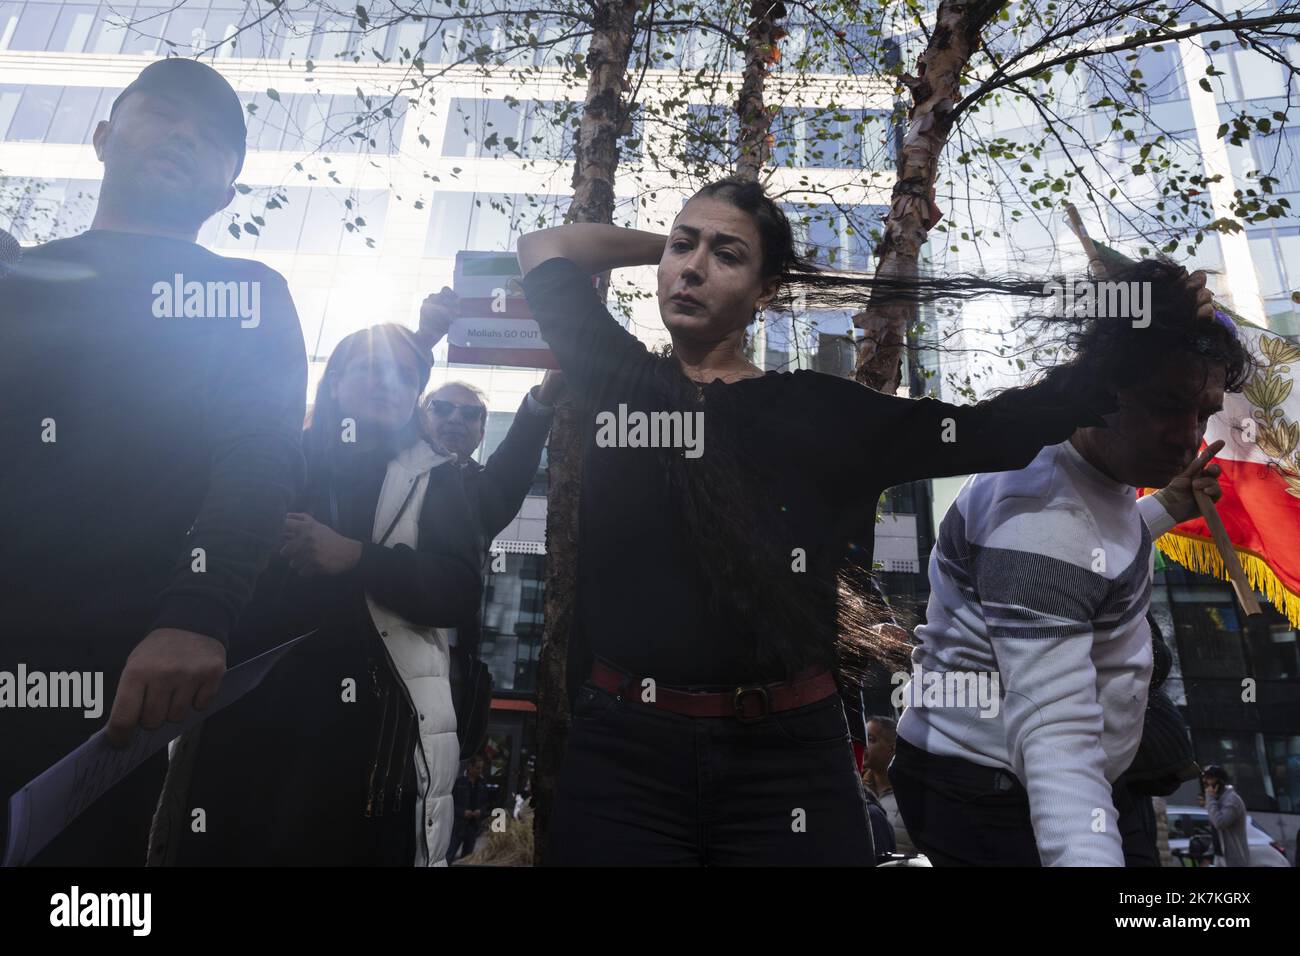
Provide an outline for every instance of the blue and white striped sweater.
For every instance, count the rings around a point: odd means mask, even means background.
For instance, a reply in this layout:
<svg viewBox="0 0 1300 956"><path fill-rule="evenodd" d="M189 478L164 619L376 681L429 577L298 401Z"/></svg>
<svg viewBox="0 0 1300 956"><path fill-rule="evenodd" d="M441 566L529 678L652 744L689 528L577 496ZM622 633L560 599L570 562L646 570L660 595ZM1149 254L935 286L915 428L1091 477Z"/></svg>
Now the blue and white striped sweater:
<svg viewBox="0 0 1300 956"><path fill-rule="evenodd" d="M1023 470L972 476L946 514L928 567L931 589L926 624L918 628L912 666L923 673L996 672L1002 697L995 714L976 706L908 707L897 731L912 744L931 752L1010 770L1026 785L1041 859L1045 865L1123 865L1123 857L1109 785L1130 765L1140 740L1152 661L1146 613L1150 600L1153 540L1174 524L1153 496L1136 501L1134 489L1102 476L1067 442L1046 448Z"/></svg>

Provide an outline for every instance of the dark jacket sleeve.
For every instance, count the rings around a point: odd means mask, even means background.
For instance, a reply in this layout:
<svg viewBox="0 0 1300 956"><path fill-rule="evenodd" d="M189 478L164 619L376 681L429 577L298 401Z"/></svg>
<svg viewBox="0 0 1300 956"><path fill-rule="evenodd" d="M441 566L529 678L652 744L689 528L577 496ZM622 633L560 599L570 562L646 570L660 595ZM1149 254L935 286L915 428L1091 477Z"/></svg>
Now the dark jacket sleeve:
<svg viewBox="0 0 1300 956"><path fill-rule="evenodd" d="M418 548L400 544L390 547L366 542L357 570L366 591L372 599L416 625L436 627L454 627L477 612L481 593L480 573L481 533L473 516L463 483L462 470L451 461L432 470L423 500L420 518Z"/></svg>
<svg viewBox="0 0 1300 956"><path fill-rule="evenodd" d="M299 321L284 278L270 269L252 273L261 284L261 312L257 326L233 329L207 377L206 411L212 452L207 491L169 586L163 591L153 628L178 628L210 636L225 643L277 541L286 511L303 477L300 441L306 397L306 359ZM193 558L195 548L203 550L202 565Z"/></svg>
<svg viewBox="0 0 1300 956"><path fill-rule="evenodd" d="M854 471L870 476L866 484L881 489L914 480L946 476L1013 470L1027 466L1043 447L1065 441L1080 427L1104 424L1102 415L1113 410L1113 396L1096 390L1071 369L1060 368L1039 384L1006 390L991 399L971 405L955 405L928 398L912 399L889 396L844 380L841 387L860 389L853 401L841 403L841 408L853 408L856 422L840 420L846 434L856 434Z"/></svg>
<svg viewBox="0 0 1300 956"><path fill-rule="evenodd" d="M516 414L504 439L476 477L480 525L488 545L518 514L538 469L553 417L550 411L532 410L526 397Z"/></svg>
<svg viewBox="0 0 1300 956"><path fill-rule="evenodd" d="M600 407L608 403L610 399L639 385L637 378L650 375L654 360L644 345L612 316L591 285L591 278L569 259L557 258L546 261L533 269L523 279L524 291L531 311L565 375L567 384L588 403Z"/></svg>

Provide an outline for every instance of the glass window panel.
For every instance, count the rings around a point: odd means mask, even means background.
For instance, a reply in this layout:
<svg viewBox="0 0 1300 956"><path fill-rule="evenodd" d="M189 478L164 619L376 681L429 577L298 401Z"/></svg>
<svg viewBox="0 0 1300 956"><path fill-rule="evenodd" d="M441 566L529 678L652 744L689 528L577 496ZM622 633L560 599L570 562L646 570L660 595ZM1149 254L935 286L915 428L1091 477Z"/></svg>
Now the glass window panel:
<svg viewBox="0 0 1300 956"><path fill-rule="evenodd" d="M23 93L23 87L18 85L0 85L0 140L7 139L7 131L10 123L21 101Z"/></svg>
<svg viewBox="0 0 1300 956"><path fill-rule="evenodd" d="M63 87L29 86L25 89L20 105L15 113L7 138L13 141L43 141L47 133Z"/></svg>
<svg viewBox="0 0 1300 956"><path fill-rule="evenodd" d="M9 49L13 36L16 31L22 4L10 2L0 2L0 50Z"/></svg>
<svg viewBox="0 0 1300 956"><path fill-rule="evenodd" d="M367 137L364 142L354 140L362 150L386 154L395 152L400 141L408 107L406 99L402 98L390 103L387 97L373 99L373 108L370 115L362 129ZM392 117L383 115L384 107L391 111ZM374 140L374 145L370 146L370 140Z"/></svg>
<svg viewBox="0 0 1300 956"><path fill-rule="evenodd" d="M1234 50L1233 55L1240 81L1242 97L1247 99L1281 96L1286 95L1287 81L1282 65L1255 50Z"/></svg>
<svg viewBox="0 0 1300 956"><path fill-rule="evenodd" d="M60 7L45 4L27 3L20 17L9 44L10 49L36 51L45 50L60 12Z"/></svg>
<svg viewBox="0 0 1300 956"><path fill-rule="evenodd" d="M45 141L53 143L82 144L88 140L89 131L97 120L96 107L101 95L101 89L90 87L66 87L60 100Z"/></svg>
<svg viewBox="0 0 1300 956"><path fill-rule="evenodd" d="M331 17L323 21L317 29L318 33L313 44L313 59L327 63L333 62L341 57L350 47L352 38L351 33L352 21L336 17Z"/></svg>
<svg viewBox="0 0 1300 956"><path fill-rule="evenodd" d="M1248 243L1255 266L1262 296L1274 295L1282 291L1284 285L1275 254L1271 237L1267 235L1250 238Z"/></svg>
<svg viewBox="0 0 1300 956"><path fill-rule="evenodd" d="M340 253L355 255L374 254L381 250L390 195L387 190L362 190L352 198L353 208L347 215L354 226L357 218L363 219L362 225L351 230L344 226L341 239ZM366 241L371 239L373 246Z"/></svg>
<svg viewBox="0 0 1300 956"><path fill-rule="evenodd" d="M365 101L354 95L339 95L332 98L325 134L330 144L329 150L339 152L359 152L364 142L355 135L359 132L369 135L368 128L372 121L370 117L372 110L365 105Z"/></svg>
<svg viewBox="0 0 1300 956"><path fill-rule="evenodd" d="M205 7L191 7L187 5L178 8L170 15L164 35L165 43L164 48L185 56L195 55L207 49L212 41L207 35L206 24L209 14Z"/></svg>
<svg viewBox="0 0 1300 956"><path fill-rule="evenodd" d="M83 52L95 20L96 5L69 5L62 8L47 49L71 52Z"/></svg>
<svg viewBox="0 0 1300 956"><path fill-rule="evenodd" d="M169 49L161 38L166 29L167 20L173 4L170 0L139 0L133 14L129 15L129 27L126 41L122 52L128 54L161 56ZM118 8L125 14L125 8Z"/></svg>
<svg viewBox="0 0 1300 956"><path fill-rule="evenodd" d="M342 221L346 210L343 204L347 192L318 188L306 190L310 195L298 251L304 253L334 254L338 251L341 234L343 230Z"/></svg>
<svg viewBox="0 0 1300 956"><path fill-rule="evenodd" d="M434 194L426 239L425 256L452 257L459 251L469 248L467 241L474 193L446 191Z"/></svg>
<svg viewBox="0 0 1300 956"><path fill-rule="evenodd" d="M1286 286L1293 291L1300 290L1300 234L1291 234L1287 235L1279 235L1277 240L1280 253L1281 262L1284 272Z"/></svg>
<svg viewBox="0 0 1300 956"><path fill-rule="evenodd" d="M1183 96L1185 92L1183 84L1179 59L1176 44L1163 44L1159 51L1151 47L1139 49L1137 61L1124 61L1130 69L1137 68L1142 74L1140 82L1145 85L1147 94L1153 102L1163 102Z"/></svg>
<svg viewBox="0 0 1300 956"><path fill-rule="evenodd" d="M307 12L304 16L294 17L282 27L281 42L277 56L282 60L294 60L301 62L306 59L312 45L312 31L317 19Z"/></svg>
<svg viewBox="0 0 1300 956"><path fill-rule="evenodd" d="M256 245L256 237L242 233L238 238L231 234L229 227L232 223L241 225L249 220L250 215L255 212L260 213L261 200L252 193L245 194L237 193L229 206L214 218L218 224L214 245L218 248L237 250L241 255L252 251Z"/></svg>
<svg viewBox="0 0 1300 956"><path fill-rule="evenodd" d="M498 194L478 193L471 211L471 218L467 249L475 251L506 251L509 247L511 232L512 197Z"/></svg>
<svg viewBox="0 0 1300 956"><path fill-rule="evenodd" d="M288 202L280 202L280 208L266 209L265 204L272 196L261 194L254 206L265 221L265 225L260 227L257 245L258 250L273 250L290 251L299 248L299 241L306 213L306 189L290 189L281 191L288 196Z"/></svg>
<svg viewBox="0 0 1300 956"><path fill-rule="evenodd" d="M328 136L331 127L328 122L334 98L326 95L316 93L294 96L292 105L293 121L286 132L282 148L313 150L320 146Z"/></svg>
<svg viewBox="0 0 1300 956"><path fill-rule="evenodd" d="M485 148L484 154L500 157L512 155L506 144L507 139L513 142L517 151L521 148L519 144L522 134L523 121L526 111L524 103L517 101L511 104L504 100L488 100L484 138L488 140L495 136L494 146Z"/></svg>
<svg viewBox="0 0 1300 956"><path fill-rule="evenodd" d="M224 57L236 55L238 45L243 36L236 38L236 33L243 14L242 4L238 9L219 9L214 7L208 14L203 25L204 33L209 44L221 44L217 52L217 56Z"/></svg>
<svg viewBox="0 0 1300 956"><path fill-rule="evenodd" d="M97 54L115 54L120 53L127 34L126 23L130 15L129 8L121 12L115 11L106 5L102 5L99 9L92 27L88 50Z"/></svg>
<svg viewBox="0 0 1300 956"><path fill-rule="evenodd" d="M420 51L420 47L425 36L426 24L409 21L405 21L396 26L391 32L392 42L390 56L394 58L407 57L421 57L427 59Z"/></svg>
<svg viewBox="0 0 1300 956"><path fill-rule="evenodd" d="M474 157L478 155L479 147L485 134L480 134L485 122L485 100L457 97L452 99L443 140L442 156L451 157Z"/></svg>

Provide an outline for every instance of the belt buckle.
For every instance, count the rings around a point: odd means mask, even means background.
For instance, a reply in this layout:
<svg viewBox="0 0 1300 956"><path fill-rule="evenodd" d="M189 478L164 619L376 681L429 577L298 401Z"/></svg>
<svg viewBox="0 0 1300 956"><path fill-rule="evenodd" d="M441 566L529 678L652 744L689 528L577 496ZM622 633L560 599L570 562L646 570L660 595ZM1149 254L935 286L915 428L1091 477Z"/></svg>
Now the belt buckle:
<svg viewBox="0 0 1300 956"><path fill-rule="evenodd" d="M742 722L758 722L770 715L770 700L767 687L760 685L738 686L733 693L733 706L736 718ZM762 703L762 712L755 716L745 715L743 703L745 696L750 694L757 694Z"/></svg>

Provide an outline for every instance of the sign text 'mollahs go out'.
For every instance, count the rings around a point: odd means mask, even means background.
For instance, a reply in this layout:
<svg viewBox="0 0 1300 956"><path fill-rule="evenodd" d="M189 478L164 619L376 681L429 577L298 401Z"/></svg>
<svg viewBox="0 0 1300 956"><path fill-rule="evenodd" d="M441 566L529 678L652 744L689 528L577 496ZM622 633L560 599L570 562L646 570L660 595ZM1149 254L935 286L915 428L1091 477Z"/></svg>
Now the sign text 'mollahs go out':
<svg viewBox="0 0 1300 956"><path fill-rule="evenodd" d="M554 357L543 339L523 296L520 270L514 253L461 251L456 254L453 288L459 300L460 310L448 333L448 362L455 363L557 369Z"/></svg>

